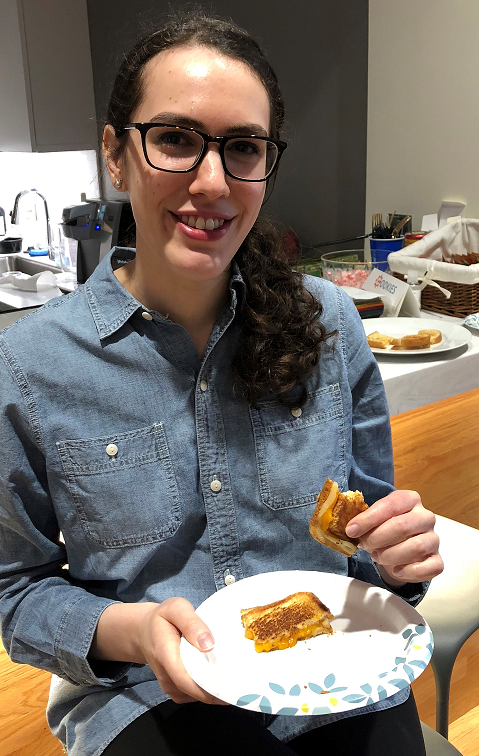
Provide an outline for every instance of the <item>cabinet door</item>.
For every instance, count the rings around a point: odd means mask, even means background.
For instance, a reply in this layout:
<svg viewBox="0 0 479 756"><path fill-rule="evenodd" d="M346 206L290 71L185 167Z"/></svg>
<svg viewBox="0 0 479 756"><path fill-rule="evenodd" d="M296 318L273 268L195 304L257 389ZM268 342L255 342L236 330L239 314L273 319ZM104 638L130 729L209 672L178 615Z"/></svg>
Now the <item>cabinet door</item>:
<svg viewBox="0 0 479 756"><path fill-rule="evenodd" d="M0 56L0 151L53 151L97 148L97 137L87 10L86 0L0 0L1 39ZM7 44L4 50L4 37Z"/></svg>
<svg viewBox="0 0 479 756"><path fill-rule="evenodd" d="M25 42L23 34L23 20L21 10L16 0L0 0L0 151L31 151L34 143L33 122L31 111L30 87L28 73L24 66L25 48Z"/></svg>

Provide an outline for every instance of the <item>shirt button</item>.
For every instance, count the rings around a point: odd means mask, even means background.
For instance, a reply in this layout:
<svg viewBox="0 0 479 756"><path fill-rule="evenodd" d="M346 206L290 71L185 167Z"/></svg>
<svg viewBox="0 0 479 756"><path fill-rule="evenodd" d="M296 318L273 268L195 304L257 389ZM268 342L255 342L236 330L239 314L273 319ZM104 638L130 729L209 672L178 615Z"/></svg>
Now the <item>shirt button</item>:
<svg viewBox="0 0 479 756"><path fill-rule="evenodd" d="M114 443L110 444L106 447L106 453L111 457L115 456L118 452L118 448Z"/></svg>
<svg viewBox="0 0 479 756"><path fill-rule="evenodd" d="M224 580L225 584L228 585L235 583L235 577L232 575L227 575Z"/></svg>
<svg viewBox="0 0 479 756"><path fill-rule="evenodd" d="M202 380L200 383L200 388L202 392L205 392L207 390L208 386L207 382L206 380Z"/></svg>
<svg viewBox="0 0 479 756"><path fill-rule="evenodd" d="M213 492L218 492L221 490L222 486L221 482L218 480L216 479L211 482L210 487Z"/></svg>
<svg viewBox="0 0 479 756"><path fill-rule="evenodd" d="M302 409L298 407L296 407L291 409L291 413L294 417L299 418L302 414Z"/></svg>
<svg viewBox="0 0 479 756"><path fill-rule="evenodd" d="M145 311L142 312L142 317L146 320L150 321L154 318L153 317L149 312Z"/></svg>

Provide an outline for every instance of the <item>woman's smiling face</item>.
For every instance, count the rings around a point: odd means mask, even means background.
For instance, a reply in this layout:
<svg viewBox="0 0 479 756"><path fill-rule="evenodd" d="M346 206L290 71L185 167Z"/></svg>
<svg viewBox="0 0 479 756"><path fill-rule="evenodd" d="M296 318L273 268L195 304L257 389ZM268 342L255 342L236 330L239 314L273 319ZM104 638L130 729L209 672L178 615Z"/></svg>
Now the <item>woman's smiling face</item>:
<svg viewBox="0 0 479 756"><path fill-rule="evenodd" d="M139 130L131 130L128 135L126 147L117 166L123 182L122 189L128 189L137 227L137 252L166 274L198 281L212 280L224 273L257 217L264 195L265 183L247 183L225 176L217 145L212 143L198 168L188 173L169 173L151 168L144 158ZM161 122L173 125L189 126L214 136L245 132L268 135L270 124L270 107L267 93L261 82L244 63L204 47L178 47L159 54L146 65L143 76L143 100L131 117L132 122Z"/></svg>

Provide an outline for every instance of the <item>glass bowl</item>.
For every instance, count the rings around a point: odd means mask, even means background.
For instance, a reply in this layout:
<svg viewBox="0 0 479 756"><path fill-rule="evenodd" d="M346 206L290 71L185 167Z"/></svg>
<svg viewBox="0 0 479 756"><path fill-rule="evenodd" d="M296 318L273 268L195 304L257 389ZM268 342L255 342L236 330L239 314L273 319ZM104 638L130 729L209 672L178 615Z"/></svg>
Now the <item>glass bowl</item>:
<svg viewBox="0 0 479 756"><path fill-rule="evenodd" d="M340 286L347 286L360 288L371 272L374 266L371 261L365 260L364 249L348 250L325 253L321 256L322 270L322 277Z"/></svg>

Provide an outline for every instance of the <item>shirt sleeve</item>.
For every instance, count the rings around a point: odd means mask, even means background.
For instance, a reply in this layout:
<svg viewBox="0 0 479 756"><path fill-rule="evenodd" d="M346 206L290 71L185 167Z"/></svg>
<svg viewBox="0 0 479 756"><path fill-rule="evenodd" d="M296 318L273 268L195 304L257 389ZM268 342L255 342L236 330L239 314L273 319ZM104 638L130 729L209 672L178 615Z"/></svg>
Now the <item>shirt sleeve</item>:
<svg viewBox="0 0 479 756"><path fill-rule="evenodd" d="M350 464L349 486L351 490L362 490L366 502L370 505L394 490L394 464L388 405L380 372L375 358L367 342L364 329L356 308L350 297L341 291L345 316L346 351L345 355L352 402L352 450ZM430 582L409 583L398 589L392 588L383 581L369 554L360 548L357 553L348 560L350 576L386 589L401 597L413 606L417 605L426 594Z"/></svg>
<svg viewBox="0 0 479 756"><path fill-rule="evenodd" d="M59 542L59 528L52 499L49 491L47 471L41 441L41 433L34 399L28 391L28 385L12 354L0 338L0 437L3 443L0 458L0 613L3 644L12 661L27 664L44 669L75 684L108 686L120 680L127 672L131 664L98 661L90 664L87 657L99 617L108 605L115 602L95 596L69 582L68 570L63 568L67 561L66 547Z"/></svg>

